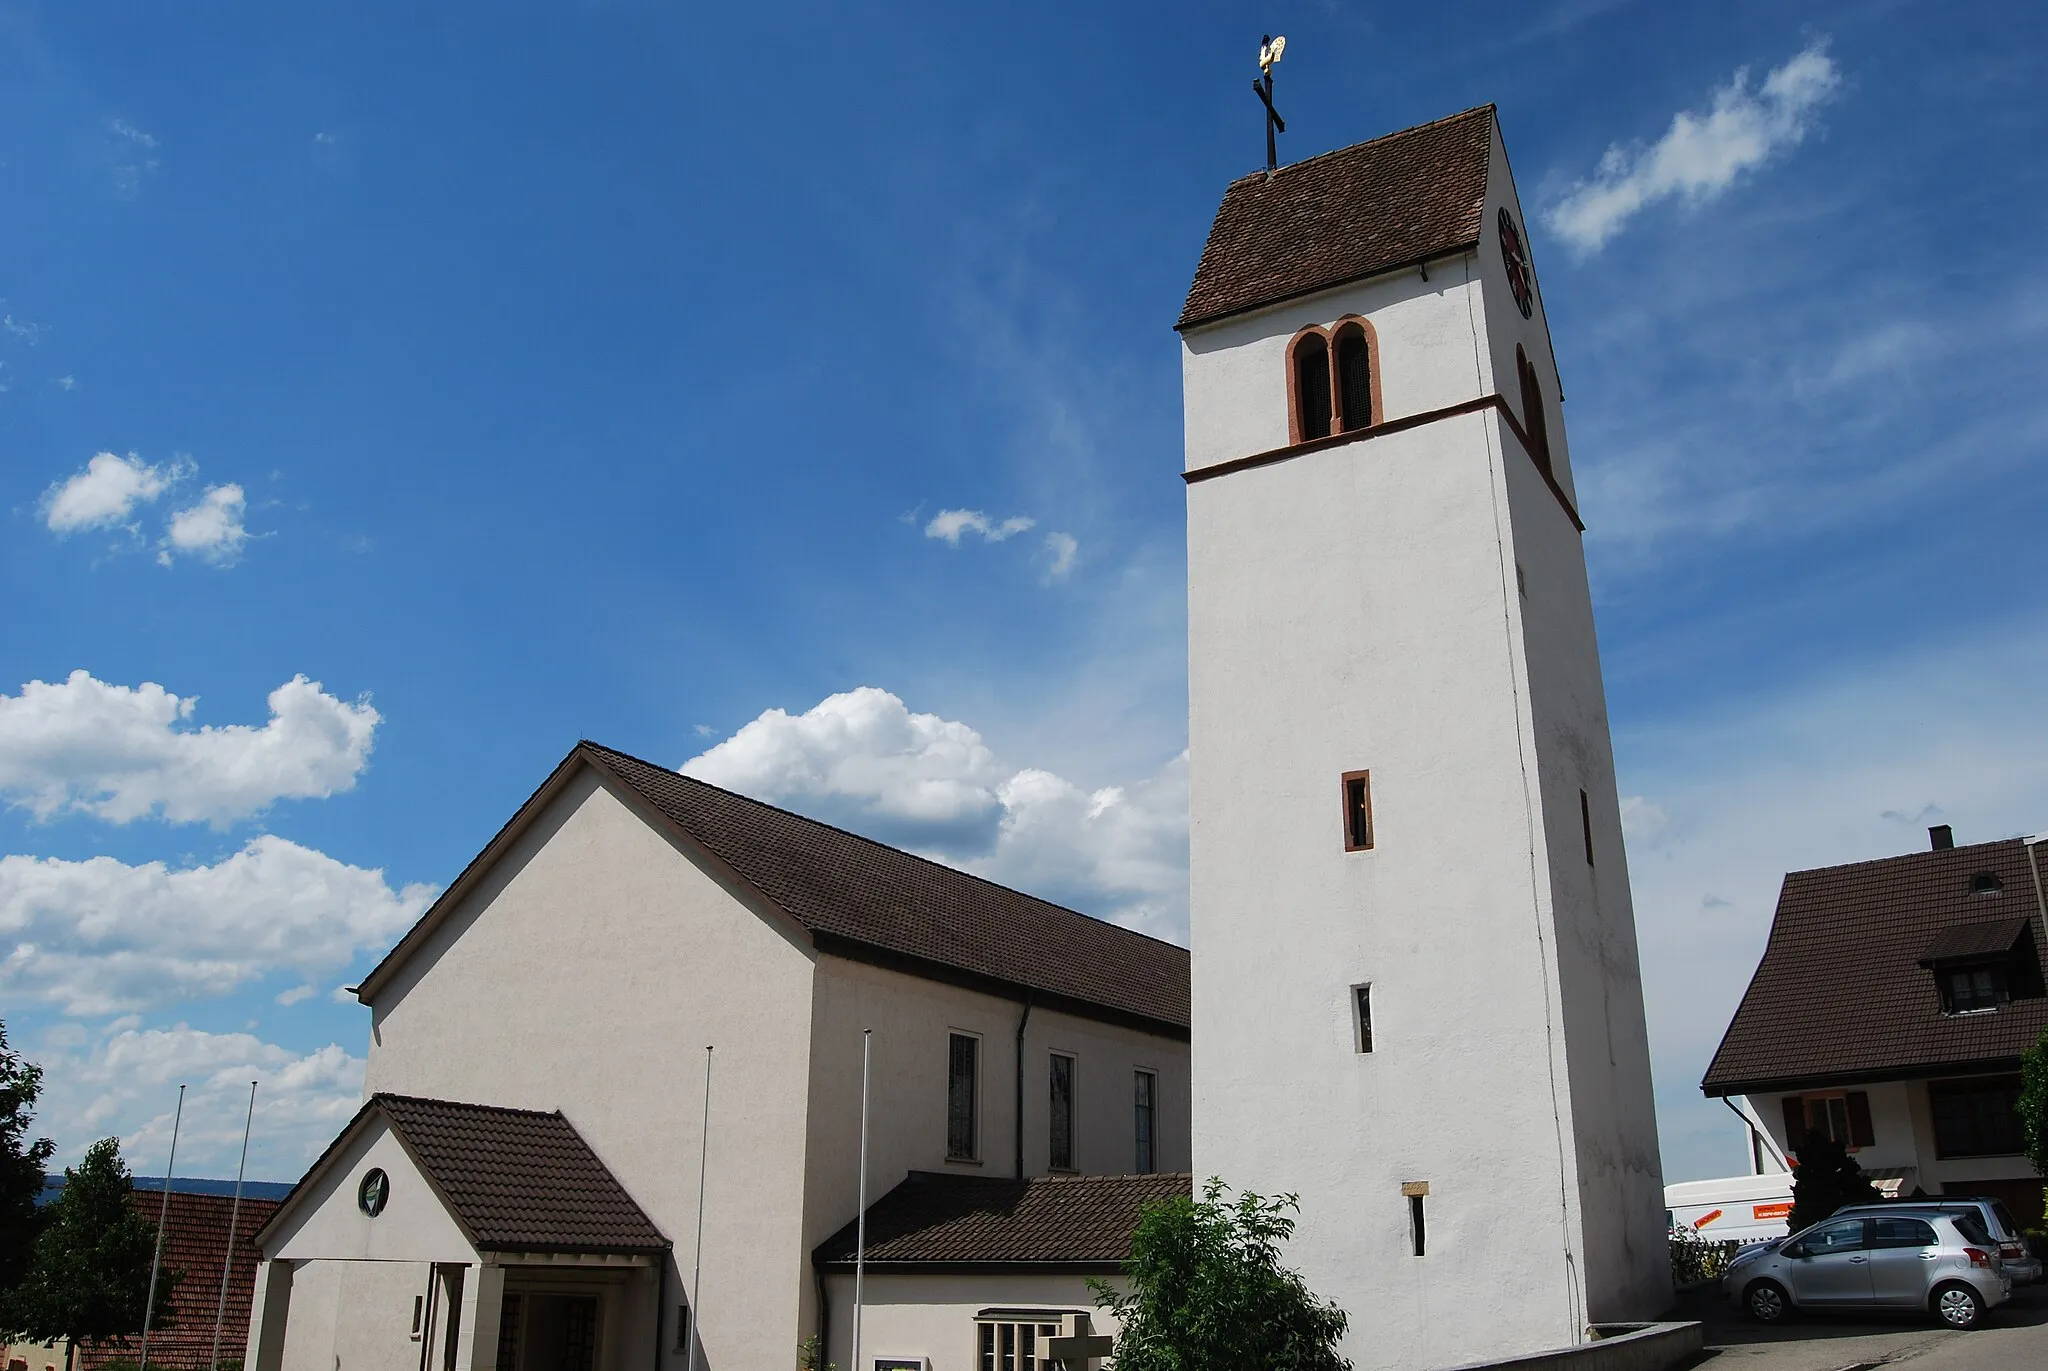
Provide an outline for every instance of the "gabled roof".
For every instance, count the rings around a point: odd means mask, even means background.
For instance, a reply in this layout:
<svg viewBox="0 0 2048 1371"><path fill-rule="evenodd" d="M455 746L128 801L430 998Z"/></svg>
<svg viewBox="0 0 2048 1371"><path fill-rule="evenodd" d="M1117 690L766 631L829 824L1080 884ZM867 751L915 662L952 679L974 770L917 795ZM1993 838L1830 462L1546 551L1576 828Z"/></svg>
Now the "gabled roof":
<svg viewBox="0 0 2048 1371"><path fill-rule="evenodd" d="M154 1326L149 1343L151 1365L169 1368L204 1368L210 1363L217 1312L221 1323L220 1345L223 1351L241 1348L246 1341L255 1273L262 1254L252 1239L279 1205L278 1199L242 1194L238 1211L232 1193L233 1182L204 1182L207 1191L187 1189L193 1182L181 1177L174 1183L166 1216L160 1177L152 1187L136 1180L129 1195L130 1207L154 1230L161 1215L164 1219L163 1267L182 1274L170 1292L171 1319ZM89 1371L121 1361L133 1365L137 1349L132 1340L78 1348L74 1364L77 1371ZM229 1233L232 1222L234 1235L231 1263ZM222 1277L225 1264L227 1279L224 1296ZM229 1194L211 1188L225 1185Z"/></svg>
<svg viewBox="0 0 2048 1371"><path fill-rule="evenodd" d="M574 769L588 763L610 778L657 823L671 825L803 928L820 950L1032 999L1051 1008L1136 1024L1145 1030L1185 1037L1189 1021L1189 951L718 787L586 740L372 972L358 991L365 1000L398 968Z"/></svg>
<svg viewBox="0 0 2048 1371"><path fill-rule="evenodd" d="M1225 192L1176 328L1184 329L1476 246L1480 239L1496 110L1491 104L1233 182Z"/></svg>
<svg viewBox="0 0 2048 1371"><path fill-rule="evenodd" d="M1191 1195L1191 1177L1186 1173L1125 1176L1052 1176L1022 1179L914 1172L867 1210L866 1262L870 1270L918 1266L1068 1266L1113 1271L1130 1257L1132 1237L1145 1204ZM814 1249L813 1262L824 1267L851 1266L855 1257L857 1224L851 1222Z"/></svg>
<svg viewBox="0 0 2048 1371"><path fill-rule="evenodd" d="M474 1248L481 1251L600 1252L643 1253L664 1249L667 1239L562 1114L379 1093L371 1096L278 1208L278 1217L290 1212L373 1116L382 1116Z"/></svg>
<svg viewBox="0 0 2048 1371"><path fill-rule="evenodd" d="M1722 1095L1907 1075L2009 1068L2048 1025L2048 998L2016 1000L1990 1013L1945 1015L1928 961L2009 949L2018 944L2038 959L2048 946L2028 844L2012 839L1787 874L1765 952L1702 1082L1705 1094ZM2003 888L1991 894L1972 894L1974 876L1993 874Z"/></svg>

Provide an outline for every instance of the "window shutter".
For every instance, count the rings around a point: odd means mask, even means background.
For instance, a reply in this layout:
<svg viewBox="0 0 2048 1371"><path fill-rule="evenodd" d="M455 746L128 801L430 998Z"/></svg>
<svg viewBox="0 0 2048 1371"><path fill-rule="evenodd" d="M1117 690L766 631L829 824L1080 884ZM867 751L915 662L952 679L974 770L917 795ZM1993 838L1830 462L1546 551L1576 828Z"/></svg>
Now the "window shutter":
<svg viewBox="0 0 2048 1371"><path fill-rule="evenodd" d="M1785 1144L1788 1150L1794 1153L1800 1151L1806 1130L1805 1106L1803 1096L1787 1095L1782 1101L1786 1138Z"/></svg>
<svg viewBox="0 0 2048 1371"><path fill-rule="evenodd" d="M1867 1092L1853 1091L1846 1095L1852 1145L1860 1148L1874 1146L1874 1135Z"/></svg>

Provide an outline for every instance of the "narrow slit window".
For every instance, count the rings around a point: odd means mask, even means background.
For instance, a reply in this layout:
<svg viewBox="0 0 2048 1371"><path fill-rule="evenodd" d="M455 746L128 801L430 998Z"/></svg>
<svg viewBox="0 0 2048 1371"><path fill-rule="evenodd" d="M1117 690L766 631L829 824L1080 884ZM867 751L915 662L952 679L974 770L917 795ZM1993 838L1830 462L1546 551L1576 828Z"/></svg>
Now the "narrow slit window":
<svg viewBox="0 0 2048 1371"><path fill-rule="evenodd" d="M1074 1091L1075 1058L1055 1053L1050 1058L1050 1144L1049 1168L1055 1171L1074 1171Z"/></svg>
<svg viewBox="0 0 2048 1371"><path fill-rule="evenodd" d="M1343 812L1346 851L1368 850L1374 846L1369 770L1344 773L1342 778Z"/></svg>
<svg viewBox="0 0 2048 1371"><path fill-rule="evenodd" d="M1372 400L1372 370L1371 347L1362 327L1354 322L1338 334L1335 355L1338 389L1338 409L1342 430L1348 432L1371 426L1375 421Z"/></svg>
<svg viewBox="0 0 2048 1371"><path fill-rule="evenodd" d="M1134 1113L1135 1117L1135 1174L1151 1174L1155 1168L1155 1129L1157 1078L1155 1073L1141 1070L1135 1073Z"/></svg>
<svg viewBox="0 0 2048 1371"><path fill-rule="evenodd" d="M1588 866L1595 866L1595 856L1590 823L1590 807L1588 793L1583 789L1579 792L1585 860Z"/></svg>
<svg viewBox="0 0 2048 1371"><path fill-rule="evenodd" d="M1362 1054L1369 1054L1374 1050L1370 994L1371 988L1368 983L1353 987L1354 1013L1357 1051Z"/></svg>
<svg viewBox="0 0 2048 1371"><path fill-rule="evenodd" d="M1426 1245L1425 1197L1420 1194L1411 1194L1407 1197L1409 1207L1412 1245L1413 1255L1417 1257L1425 1256Z"/></svg>
<svg viewBox="0 0 2048 1371"><path fill-rule="evenodd" d="M1329 351L1326 341L1319 333L1312 333L1299 340L1294 351L1294 379L1298 441L1309 441L1327 437L1331 434L1332 402Z"/></svg>
<svg viewBox="0 0 2048 1371"><path fill-rule="evenodd" d="M977 1156L978 1056L979 1039L967 1034L951 1034L949 1048L947 1155L949 1160L975 1160Z"/></svg>
<svg viewBox="0 0 2048 1371"><path fill-rule="evenodd" d="M414 1341L421 1337L424 1318L424 1309L425 1299L423 1295L416 1295L414 1300L410 1336Z"/></svg>

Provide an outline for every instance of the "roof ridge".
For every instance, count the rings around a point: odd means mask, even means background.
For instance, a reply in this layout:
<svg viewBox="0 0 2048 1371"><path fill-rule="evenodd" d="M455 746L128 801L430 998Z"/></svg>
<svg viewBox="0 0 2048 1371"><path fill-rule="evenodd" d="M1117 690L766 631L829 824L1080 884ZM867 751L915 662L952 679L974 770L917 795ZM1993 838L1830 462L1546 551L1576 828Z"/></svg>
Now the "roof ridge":
<svg viewBox="0 0 2048 1371"><path fill-rule="evenodd" d="M1369 148L1381 143L1419 133L1485 113L1492 113L1497 119L1497 103L1489 101L1480 105L1356 143L1333 149L1276 167L1270 173L1263 169L1257 169L1233 179L1228 185L1234 187L1251 181L1278 177L1287 172L1310 165L1321 160Z"/></svg>
<svg viewBox="0 0 2048 1371"><path fill-rule="evenodd" d="M578 745L612 755L690 783L840 835L858 842L1035 902L1048 908L1079 917L1121 934L1184 952L1190 950L1179 944L1000 883L978 874L881 841L814 817L715 784L592 740L583 738Z"/></svg>
<svg viewBox="0 0 2048 1371"><path fill-rule="evenodd" d="M2017 843L2024 848L2026 844L2024 836L2014 836L1942 849L1924 849L1882 857L1861 859L1856 861L1788 872L1786 877L1823 874L1910 860L1930 858Z"/></svg>
<svg viewBox="0 0 2048 1371"><path fill-rule="evenodd" d="M369 1103L401 1102L494 1113L567 1120L560 1110L539 1110L403 1094L399 1092L377 1091L370 1096Z"/></svg>

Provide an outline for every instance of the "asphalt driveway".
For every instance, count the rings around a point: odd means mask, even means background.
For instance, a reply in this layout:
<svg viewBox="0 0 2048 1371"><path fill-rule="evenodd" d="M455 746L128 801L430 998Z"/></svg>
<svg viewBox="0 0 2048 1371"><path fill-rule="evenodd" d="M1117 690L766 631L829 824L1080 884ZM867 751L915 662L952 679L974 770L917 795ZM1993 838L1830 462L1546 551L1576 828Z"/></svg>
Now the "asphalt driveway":
<svg viewBox="0 0 2048 1371"><path fill-rule="evenodd" d="M1713 1288L1682 1295L1678 1317L1704 1322L1707 1350L1695 1365L1701 1371L1858 1371L1910 1363L1914 1371L2026 1371L2048 1367L2048 1287L2037 1285L2016 1290L2013 1300L1991 1312L1982 1328L1968 1333L1941 1328L1928 1317L1803 1315L1783 1326L1767 1328L1749 1320Z"/></svg>

